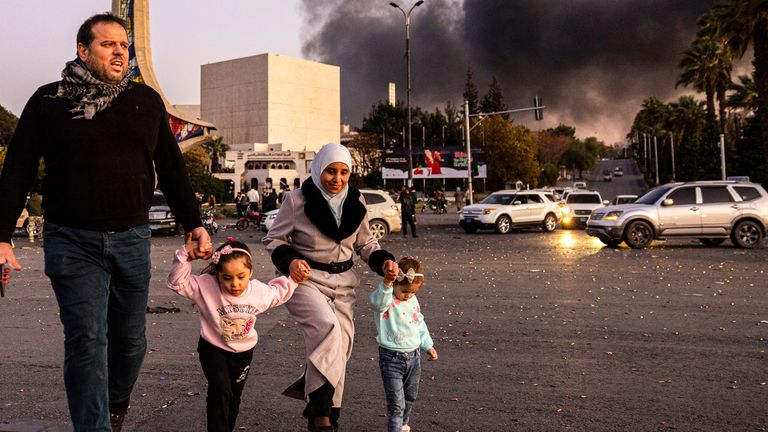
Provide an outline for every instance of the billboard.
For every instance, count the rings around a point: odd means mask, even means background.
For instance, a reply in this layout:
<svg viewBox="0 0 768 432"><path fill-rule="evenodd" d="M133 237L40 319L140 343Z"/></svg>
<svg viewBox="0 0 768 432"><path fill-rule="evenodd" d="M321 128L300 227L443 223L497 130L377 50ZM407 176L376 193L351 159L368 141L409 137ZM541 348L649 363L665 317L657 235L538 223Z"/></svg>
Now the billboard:
<svg viewBox="0 0 768 432"><path fill-rule="evenodd" d="M467 178L467 158L466 147L441 147L422 147L413 149L413 179ZM396 148L385 148L382 154L382 179L408 179L408 149L401 147ZM476 178L487 178L487 165L484 152L480 149L472 149L472 175Z"/></svg>

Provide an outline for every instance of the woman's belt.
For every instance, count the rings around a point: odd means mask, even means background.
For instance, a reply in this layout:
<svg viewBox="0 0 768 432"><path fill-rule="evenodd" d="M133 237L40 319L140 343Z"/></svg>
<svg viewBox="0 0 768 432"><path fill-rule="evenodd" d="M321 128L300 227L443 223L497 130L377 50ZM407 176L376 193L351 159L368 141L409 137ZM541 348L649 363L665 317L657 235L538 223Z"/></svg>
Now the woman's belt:
<svg viewBox="0 0 768 432"><path fill-rule="evenodd" d="M304 258L311 268L324 271L332 274L336 274L345 272L349 270L353 267L354 263L352 258L346 261L335 263L337 262L325 263L318 262L307 258Z"/></svg>

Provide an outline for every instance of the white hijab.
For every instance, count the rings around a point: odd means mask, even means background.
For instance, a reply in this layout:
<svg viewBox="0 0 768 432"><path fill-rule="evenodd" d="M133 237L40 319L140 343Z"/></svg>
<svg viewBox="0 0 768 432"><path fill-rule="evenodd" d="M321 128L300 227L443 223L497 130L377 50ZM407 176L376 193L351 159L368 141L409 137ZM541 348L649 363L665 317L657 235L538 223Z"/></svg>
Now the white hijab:
<svg viewBox="0 0 768 432"><path fill-rule="evenodd" d="M352 169L352 159L349 150L344 146L340 144L329 143L325 145L319 150L311 164L311 177L314 184L320 191L328 203L338 226L340 226L344 202L347 196L349 187L345 185L341 192L334 195L330 194L323 186L320 177L325 168L331 164L338 162L345 163L350 170Z"/></svg>

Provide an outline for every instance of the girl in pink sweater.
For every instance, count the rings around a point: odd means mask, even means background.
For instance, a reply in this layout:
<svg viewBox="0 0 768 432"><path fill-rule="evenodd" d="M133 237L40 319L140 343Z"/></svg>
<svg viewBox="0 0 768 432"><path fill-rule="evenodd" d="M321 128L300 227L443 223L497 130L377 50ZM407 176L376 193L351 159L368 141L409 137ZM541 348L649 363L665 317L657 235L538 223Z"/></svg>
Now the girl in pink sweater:
<svg viewBox="0 0 768 432"><path fill-rule="evenodd" d="M190 241L176 252L167 283L168 287L181 295L194 301L199 309L201 328L198 351L202 369L209 384L207 398L207 415L208 431L232 432L239 410L240 399L247 377L258 336L254 326L257 315L272 307L285 303L292 295L297 285L293 280L285 276L275 278L267 284L251 279L253 273L250 250L245 244L229 238L213 253L210 264L198 275L192 275L187 251L198 246Z"/></svg>

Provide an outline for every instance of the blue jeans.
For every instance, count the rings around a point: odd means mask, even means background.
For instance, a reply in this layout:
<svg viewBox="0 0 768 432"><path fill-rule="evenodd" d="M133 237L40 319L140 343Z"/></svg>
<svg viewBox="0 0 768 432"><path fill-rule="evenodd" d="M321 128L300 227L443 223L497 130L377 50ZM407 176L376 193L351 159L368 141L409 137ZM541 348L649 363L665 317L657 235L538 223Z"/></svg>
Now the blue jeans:
<svg viewBox="0 0 768 432"><path fill-rule="evenodd" d="M124 413L128 407L130 395L137 378L146 350L145 328L150 270L150 232L147 224L119 232L103 232L72 228L44 222L45 273L50 278L60 309L60 318L64 328L65 342L64 378L70 413L74 431L110 432L109 412Z"/></svg>
<svg viewBox="0 0 768 432"><path fill-rule="evenodd" d="M379 363L387 401L388 432L402 432L403 425L408 424L412 407L418 395L420 375L420 353L418 349L411 352L401 352L379 347Z"/></svg>

